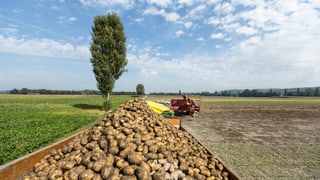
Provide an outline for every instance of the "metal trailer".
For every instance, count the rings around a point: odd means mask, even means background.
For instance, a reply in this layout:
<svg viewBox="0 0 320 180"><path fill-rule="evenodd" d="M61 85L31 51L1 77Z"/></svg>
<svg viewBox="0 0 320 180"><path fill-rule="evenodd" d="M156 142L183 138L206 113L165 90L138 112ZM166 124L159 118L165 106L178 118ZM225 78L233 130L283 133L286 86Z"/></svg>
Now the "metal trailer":
<svg viewBox="0 0 320 180"><path fill-rule="evenodd" d="M30 171L33 166L42 159L53 150L55 149L56 150L60 149L64 145L66 145L74 140L79 134L83 133L84 132L80 132L76 134L48 146L37 151L12 161L0 166L0 180L17 180L21 179L21 175L22 176ZM226 172L228 172L228 178L231 180L238 180L240 179L238 175L231 171L220 158L217 157L218 161L223 165ZM209 152L207 153L213 154L212 152L208 150L208 148L201 143L194 137L191 135L200 144ZM184 126L180 126L180 130L188 132L187 130L182 127Z"/></svg>

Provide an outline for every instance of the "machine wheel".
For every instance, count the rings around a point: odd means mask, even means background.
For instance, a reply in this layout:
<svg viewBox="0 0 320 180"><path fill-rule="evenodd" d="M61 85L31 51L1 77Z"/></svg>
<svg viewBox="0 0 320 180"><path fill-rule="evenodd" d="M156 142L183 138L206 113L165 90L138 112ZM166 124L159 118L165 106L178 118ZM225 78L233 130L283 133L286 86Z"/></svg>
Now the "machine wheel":
<svg viewBox="0 0 320 180"><path fill-rule="evenodd" d="M193 111L191 115L193 116L191 117L195 117L199 115L199 112L197 111Z"/></svg>

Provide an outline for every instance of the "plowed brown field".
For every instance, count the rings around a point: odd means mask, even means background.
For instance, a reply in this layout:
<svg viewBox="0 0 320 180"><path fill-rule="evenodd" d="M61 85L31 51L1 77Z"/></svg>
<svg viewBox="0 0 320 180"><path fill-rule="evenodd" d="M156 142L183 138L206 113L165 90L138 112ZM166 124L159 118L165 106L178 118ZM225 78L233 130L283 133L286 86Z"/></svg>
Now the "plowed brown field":
<svg viewBox="0 0 320 180"><path fill-rule="evenodd" d="M278 105L206 105L206 109L201 112L199 116L194 118L186 116L182 122L182 126L209 149L220 157L228 167L243 179L320 179L320 105Z"/></svg>

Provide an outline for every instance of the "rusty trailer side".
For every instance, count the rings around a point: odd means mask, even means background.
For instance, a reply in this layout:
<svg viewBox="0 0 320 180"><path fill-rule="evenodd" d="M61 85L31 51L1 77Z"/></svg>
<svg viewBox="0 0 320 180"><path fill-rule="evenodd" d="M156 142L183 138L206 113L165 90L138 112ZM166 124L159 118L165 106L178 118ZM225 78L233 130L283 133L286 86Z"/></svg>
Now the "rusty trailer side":
<svg viewBox="0 0 320 180"><path fill-rule="evenodd" d="M71 136L46 147L22 157L0 166L0 180L15 180L17 179L28 172L33 166L47 155L53 150L62 148L62 146L67 144L75 139L75 138L79 133L76 134Z"/></svg>

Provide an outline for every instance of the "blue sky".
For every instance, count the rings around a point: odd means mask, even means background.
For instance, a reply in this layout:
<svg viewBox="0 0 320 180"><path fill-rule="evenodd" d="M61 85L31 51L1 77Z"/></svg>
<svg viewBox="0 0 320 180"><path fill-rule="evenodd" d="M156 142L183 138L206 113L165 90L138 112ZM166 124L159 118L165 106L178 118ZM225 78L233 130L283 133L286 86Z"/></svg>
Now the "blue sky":
<svg viewBox="0 0 320 180"><path fill-rule="evenodd" d="M135 91L136 85L140 83L144 84L146 92L191 92L212 91L239 88L279 88L313 86L320 86L320 1L314 0L223 0L119 0L115 1L109 0L11 0L13 1L0 1L0 89L26 88L33 89L39 88L80 90L85 89L97 89L90 59L91 28L94 16L115 12L119 15L124 25L127 38L127 46L128 72L124 73L116 83L114 91Z"/></svg>

